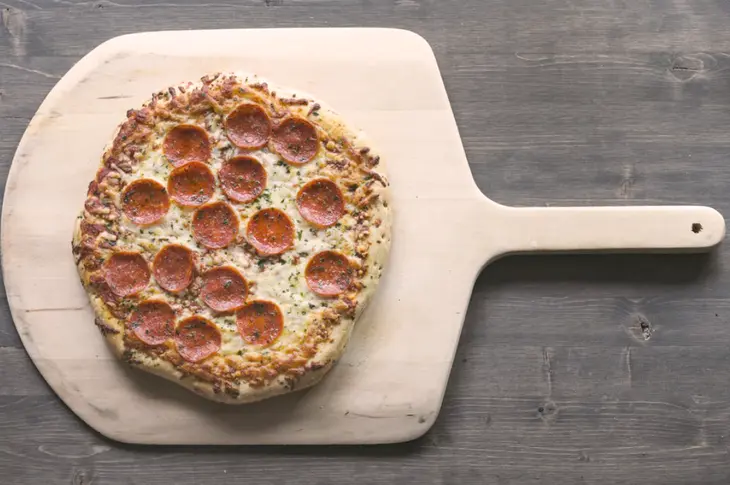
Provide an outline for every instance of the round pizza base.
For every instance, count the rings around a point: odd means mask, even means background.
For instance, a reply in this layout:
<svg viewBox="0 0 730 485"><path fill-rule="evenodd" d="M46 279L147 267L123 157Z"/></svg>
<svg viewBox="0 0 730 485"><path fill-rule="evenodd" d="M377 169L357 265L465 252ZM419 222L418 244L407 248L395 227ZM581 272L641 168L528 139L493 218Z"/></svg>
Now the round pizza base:
<svg viewBox="0 0 730 485"><path fill-rule="evenodd" d="M131 365L174 382L210 400L232 404L248 403L306 388L316 384L324 377L344 352L354 325L376 290L381 272L370 275L354 297L355 309L348 316L340 316L337 325L332 325L327 339L319 344L315 354L309 358L295 378L284 373L268 380L263 384L252 385L244 379L235 380L203 377L168 360L138 348L130 348L124 334L128 332L125 320L115 317L91 282L91 274L80 260L77 265L80 277L96 315L96 323L118 357ZM208 85L213 85L220 80L232 77L240 81L246 86L265 86L269 93L274 93L277 98L307 100L307 106L317 106L320 126L324 126L328 133L346 140L356 153L367 153L367 159L376 160L376 166L368 170L379 183L371 184L374 202L369 207L367 222L369 249L362 263L367 268L382 268L386 265L391 244L392 208L384 164L364 133L353 129L332 109L321 101L301 91L277 87L269 81L256 76L243 73L226 73L208 77L214 80ZM89 216L83 209L74 228L73 245L76 249L83 241L82 222ZM187 82L169 89L169 92L190 91L205 85L206 77L203 81L195 83ZM105 149L102 164L114 146L114 142L110 142ZM111 140L116 140L123 125L121 123ZM376 220L380 221L377 227L371 223Z"/></svg>

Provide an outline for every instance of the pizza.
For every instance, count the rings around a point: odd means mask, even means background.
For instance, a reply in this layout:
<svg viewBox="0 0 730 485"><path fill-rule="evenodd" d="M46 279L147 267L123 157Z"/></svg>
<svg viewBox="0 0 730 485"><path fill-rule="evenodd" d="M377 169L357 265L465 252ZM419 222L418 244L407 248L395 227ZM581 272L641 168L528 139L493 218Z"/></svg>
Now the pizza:
<svg viewBox="0 0 730 485"><path fill-rule="evenodd" d="M129 110L104 152L73 231L72 252L80 278L95 313L95 322L117 356L126 363L175 382L208 399L226 403L248 403L308 387L320 381L342 354L354 325L378 286L390 249L392 214L384 165L362 132L349 126L335 111L308 95L275 87L261 77L236 73L217 73L155 93L138 109Z"/></svg>

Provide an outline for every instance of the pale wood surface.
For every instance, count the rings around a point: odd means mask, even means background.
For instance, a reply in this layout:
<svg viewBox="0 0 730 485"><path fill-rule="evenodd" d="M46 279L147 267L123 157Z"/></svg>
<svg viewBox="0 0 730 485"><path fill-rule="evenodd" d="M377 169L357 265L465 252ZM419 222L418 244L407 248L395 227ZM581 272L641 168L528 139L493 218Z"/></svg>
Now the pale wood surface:
<svg viewBox="0 0 730 485"><path fill-rule="evenodd" d="M411 440L425 433L437 417L477 269L500 251L550 241L572 248L572 240L597 248L611 231L603 228L623 226L628 244L705 248L724 236L724 220L710 208L578 208L572 220L585 227L588 238L576 239L570 232L555 231L548 218L489 202L474 184L433 53L423 38L403 29L237 29L237 30L194 30L121 36L104 43L69 70L39 107L20 143L9 174L2 218L2 248L6 293L17 330L29 354L50 386L77 415L105 436L131 444L381 444ZM69 234L82 207L88 182L98 167L100 153L129 106L140 106L152 90L199 78L209 72L240 70L241 76L256 72L281 96L311 96L333 107L368 138L360 140L382 157L379 167L390 180L390 205L395 209L392 240L387 266L372 302L370 302L355 327L346 353L318 386L268 402L245 406L218 406L140 372L131 372L109 352L93 323L94 316L69 254ZM485 226L474 227L473 218L484 219L506 236L495 240ZM660 231L653 222L676 223L678 230ZM587 225L574 219L595 211L600 223L587 218ZM513 228L531 226L529 239ZM702 220L703 230L694 234L689 227ZM515 224L509 214L523 213L522 222ZM48 197L53 207L31 203ZM612 236L606 243L621 245L623 238ZM237 46L257 45L258 49L241 52ZM422 305L423 299L438 300L438 305ZM339 45L338 53L326 52L327 46ZM301 73L304 56L311 71ZM540 212L564 214L553 207ZM48 163L55 158L66 160L64 164ZM460 245L460 252L443 250Z"/></svg>
<svg viewBox="0 0 730 485"><path fill-rule="evenodd" d="M377 483L411 480L432 483L727 483L730 473L726 444L728 428L728 352L726 250L708 256L534 257L503 260L488 269L476 283L442 413L431 433L413 444L370 448L152 449L117 445L93 434L64 408L37 376L20 345L5 307L0 334L2 369L0 450L5 483L206 483L231 477L250 482ZM126 8L108 3L7 2L15 9L3 12L0 42L0 131L0 153L5 171L25 126L56 79L93 46L119 33L164 28L355 25L408 27L424 35L434 46L477 183L492 198L509 204L704 203L727 212L728 103L727 56L730 49L729 12L722 2L544 2L398 2L270 2L284 5L157 6Z"/></svg>

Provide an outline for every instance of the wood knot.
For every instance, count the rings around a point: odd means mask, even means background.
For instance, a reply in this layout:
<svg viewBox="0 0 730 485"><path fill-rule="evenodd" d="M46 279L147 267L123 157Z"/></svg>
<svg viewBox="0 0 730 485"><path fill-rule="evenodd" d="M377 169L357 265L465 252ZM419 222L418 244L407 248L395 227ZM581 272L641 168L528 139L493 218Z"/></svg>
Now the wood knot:
<svg viewBox="0 0 730 485"><path fill-rule="evenodd" d="M9 7L0 10L0 18L3 27L10 39L13 50L13 54L17 57L21 57L25 56L26 52L25 48L27 27L26 23L27 15L21 10Z"/></svg>
<svg viewBox="0 0 730 485"><path fill-rule="evenodd" d="M622 325L623 330L636 341L642 343L647 343L654 335L657 330L657 328L648 318L641 314L635 314L631 315L628 323Z"/></svg>
<svg viewBox="0 0 730 485"><path fill-rule="evenodd" d="M95 478L95 474L91 471L83 469L78 468L74 468L71 483L74 485L88 485L92 484Z"/></svg>
<svg viewBox="0 0 730 485"><path fill-rule="evenodd" d="M552 424L557 419L558 413L558 406L552 401L548 401L538 407L537 411L539 416L542 421L548 424Z"/></svg>
<svg viewBox="0 0 730 485"><path fill-rule="evenodd" d="M653 326L647 318L642 315L637 315L635 318L634 332L637 339L641 340L646 341L650 340L654 332Z"/></svg>
<svg viewBox="0 0 730 485"><path fill-rule="evenodd" d="M672 59L669 71L673 78L681 82L687 82L693 79L697 76L712 69L716 64L715 58L710 55L702 53L697 54L677 55Z"/></svg>

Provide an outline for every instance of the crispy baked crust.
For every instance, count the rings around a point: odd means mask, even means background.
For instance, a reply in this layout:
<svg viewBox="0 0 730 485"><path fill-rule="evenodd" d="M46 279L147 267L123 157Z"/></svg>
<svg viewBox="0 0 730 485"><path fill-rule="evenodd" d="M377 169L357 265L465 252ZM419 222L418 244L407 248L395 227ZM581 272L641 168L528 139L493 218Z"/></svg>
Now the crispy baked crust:
<svg viewBox="0 0 730 485"><path fill-rule="evenodd" d="M119 126L112 142L105 148L96 178L90 183L86 201L74 228L72 247L79 274L96 314L96 324L115 352L126 363L173 381L211 400L228 403L252 402L314 385L328 372L344 350L355 322L371 297L378 283L389 252L391 233L391 209L383 164L361 132L350 129L336 112L301 92L292 93L273 86L259 77L236 73L220 73L157 92L140 110L129 110L125 121ZM136 338L128 322L131 311L142 300L163 295L175 311L178 319L196 312L200 307L198 275L189 292L177 296L165 293L151 280L150 289L137 296L122 298L114 294L106 283L103 265L111 254L137 244L126 230L120 204L120 193L136 175L138 168L150 151L160 148L165 125L194 122L204 126L217 118L222 119L242 102L253 102L265 108L274 124L293 115L305 118L317 126L321 156L309 163L317 163L317 175L333 179L343 190L349 209L347 214L351 223L342 233L353 240L352 253L347 255L355 270L353 282L345 293L334 299L325 299L306 316L306 325L299 340L276 350L250 348L231 354L217 353L197 363L185 361L177 351L173 340L157 346L146 345ZM246 247L246 240L240 236L234 244ZM203 254L210 251L198 246L195 251ZM252 268L239 268L245 275Z"/></svg>

